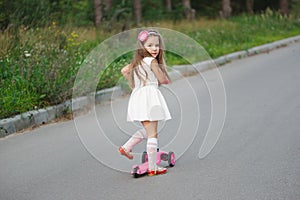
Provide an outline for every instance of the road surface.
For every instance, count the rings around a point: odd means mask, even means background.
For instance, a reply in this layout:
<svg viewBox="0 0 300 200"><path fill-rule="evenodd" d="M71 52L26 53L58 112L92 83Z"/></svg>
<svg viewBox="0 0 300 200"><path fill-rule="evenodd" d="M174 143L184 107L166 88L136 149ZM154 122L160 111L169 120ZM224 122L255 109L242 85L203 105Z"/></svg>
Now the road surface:
<svg viewBox="0 0 300 200"><path fill-rule="evenodd" d="M199 159L198 154L211 117L209 95L203 79L191 76L185 79L173 82L169 87L174 91L185 93L183 81L188 81L194 87L199 101L200 114L198 131L191 144L178 159L174 168L170 168L166 175L133 179L128 172L120 171L102 162L88 150L93 149L103 150L101 141L96 141L96 145L88 147L81 142L82 132L78 134L74 121L49 124L21 134L16 134L0 140L0 200L107 200L160 199L189 200L200 199L207 200L226 199L235 200L246 199L273 200L280 199L296 200L300 199L300 52L300 42L267 53L234 61L219 68L223 79L227 98L226 105L227 112L223 131L214 149L203 159ZM124 132L134 131L138 126L128 124L125 120L126 106L129 98L125 97L96 107L97 119L99 124L107 134L116 151L105 151L101 153L117 160L116 163L126 163L129 167L137 161L129 161L117 154L117 147L123 143L128 136ZM188 106L192 98L188 95L176 101L176 94L171 93L166 89L162 88L166 94L167 103L172 109L181 105L185 109L170 110L174 119L162 125L160 136L160 147L167 143L179 127L180 121L180 116L192 116L195 111L194 105ZM95 131L84 116L81 120L86 124L86 134ZM146 143L141 143L133 152L142 152ZM189 127L194 127L194 123L182 128L186 133L193 132Z"/></svg>

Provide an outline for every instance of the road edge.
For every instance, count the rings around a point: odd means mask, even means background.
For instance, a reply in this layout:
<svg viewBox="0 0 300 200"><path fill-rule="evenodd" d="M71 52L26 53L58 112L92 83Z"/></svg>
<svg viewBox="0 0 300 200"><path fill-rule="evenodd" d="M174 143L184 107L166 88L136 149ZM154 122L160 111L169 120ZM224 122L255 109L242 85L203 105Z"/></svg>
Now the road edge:
<svg viewBox="0 0 300 200"><path fill-rule="evenodd" d="M46 124L73 112L82 112L88 108L91 101L89 97L82 97L75 99L67 101L58 105L57 105L20 114L13 117L8 118L0 120L0 138L2 138L15 133L31 127L37 127L41 125ZM177 65L173 66L174 71L169 74L172 80L174 81L181 78L183 76L192 74L196 72L202 72L210 69L216 66L220 66L232 61L259 54L266 53L278 48L287 46L300 41L300 35L288 38L258 46L245 50L232 53L219 57L213 60L205 61L201 62L191 65ZM95 95L95 103L98 104L104 102L109 101L114 99L125 95L126 93L121 87L117 86L115 87L98 91Z"/></svg>

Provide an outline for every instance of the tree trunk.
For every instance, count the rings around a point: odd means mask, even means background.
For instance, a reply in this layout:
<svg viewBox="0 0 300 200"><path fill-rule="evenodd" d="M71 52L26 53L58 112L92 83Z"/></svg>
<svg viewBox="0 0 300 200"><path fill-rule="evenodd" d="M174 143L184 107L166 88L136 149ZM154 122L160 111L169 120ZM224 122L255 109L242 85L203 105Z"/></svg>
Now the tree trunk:
<svg viewBox="0 0 300 200"><path fill-rule="evenodd" d="M95 26L98 27L101 25L103 16L102 8L102 4L101 0L94 0L94 8L95 22Z"/></svg>
<svg viewBox="0 0 300 200"><path fill-rule="evenodd" d="M141 22L142 18L142 9L141 0L134 0L134 15L136 23L139 24Z"/></svg>
<svg viewBox="0 0 300 200"><path fill-rule="evenodd" d="M105 10L110 10L112 6L112 0L104 0Z"/></svg>
<svg viewBox="0 0 300 200"><path fill-rule="evenodd" d="M170 0L165 0L165 2L166 8L168 12L172 11L172 1Z"/></svg>
<svg viewBox="0 0 300 200"><path fill-rule="evenodd" d="M184 8L191 9L191 7L190 0L184 0L182 1Z"/></svg>
<svg viewBox="0 0 300 200"><path fill-rule="evenodd" d="M190 20L194 20L195 16L195 10L191 8L191 5L190 0L182 0L184 11L184 12L186 19Z"/></svg>
<svg viewBox="0 0 300 200"><path fill-rule="evenodd" d="M279 0L280 12L282 14L286 16L288 16L289 12L288 4L288 0Z"/></svg>
<svg viewBox="0 0 300 200"><path fill-rule="evenodd" d="M253 14L254 12L253 13L253 8L254 0L246 0L246 7L247 11L249 14Z"/></svg>
<svg viewBox="0 0 300 200"><path fill-rule="evenodd" d="M231 4L230 0L222 0L222 6L221 17L223 18L227 18L231 16L232 8L231 9Z"/></svg>

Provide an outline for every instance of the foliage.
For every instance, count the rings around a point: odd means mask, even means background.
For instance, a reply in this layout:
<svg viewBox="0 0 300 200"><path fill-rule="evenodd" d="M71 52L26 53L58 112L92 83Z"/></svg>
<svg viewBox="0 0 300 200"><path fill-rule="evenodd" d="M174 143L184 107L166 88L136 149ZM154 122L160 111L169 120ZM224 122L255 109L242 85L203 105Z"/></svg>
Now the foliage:
<svg viewBox="0 0 300 200"><path fill-rule="evenodd" d="M112 35L119 32L119 28L113 29L109 32L101 30L96 30L93 26L83 28L74 25L58 26L57 22L53 21L41 27L36 27L20 26L22 27L11 26L2 33L0 33L0 44L2 48L0 50L0 94L1 98L0 103L0 119L30 110L62 102L71 97L73 84L78 70L82 63L90 52L102 41ZM149 21L142 26L158 26L179 31L188 35L193 38L208 51L209 55L214 58L234 51L245 50L258 45L295 35L300 34L300 22L292 17L284 17L269 9L267 11L258 15L250 16L245 15L234 17L228 20L221 20L201 19L190 22L183 20L178 20L176 23L171 19L160 21ZM118 58L103 71L101 73L97 89L108 88L120 83L121 79L120 69L130 61L132 57L132 52ZM166 59L168 66L185 63L186 61L177 55L167 52Z"/></svg>
<svg viewBox="0 0 300 200"><path fill-rule="evenodd" d="M51 14L50 9L50 1L48 0L21 0L15 1L5 0L1 0L0 3L0 10L2 14L0 20L0 27L1 29L5 28L9 25L13 25L14 26L19 27L23 25L28 26L28 25L33 26L38 26L45 25L45 24L48 20Z"/></svg>
<svg viewBox="0 0 300 200"><path fill-rule="evenodd" d="M16 1L4 0L0 0L0 9L1 13L0 18L0 29L4 29L11 25L18 27L22 26L39 27L47 25L50 21L55 21L59 24L71 23L78 26L85 25L93 25L93 0L76 0L78 1L70 0L20 0Z"/></svg>
<svg viewBox="0 0 300 200"><path fill-rule="evenodd" d="M101 72L99 81L97 89L99 90L100 89L109 88L114 86L118 84L118 83L122 77L122 74L120 73L121 69L131 61L133 55L132 53L128 53L128 54L123 55L118 58Z"/></svg>
<svg viewBox="0 0 300 200"><path fill-rule="evenodd" d="M62 102L70 98L72 93L72 86L78 69L90 49L89 43L77 41L79 36L76 32L66 28L62 30L56 26L54 21L52 25L46 28L33 28L29 29L23 28L11 35L10 30L1 35L1 44L5 48L1 49L0 67L0 76L1 86L0 95L2 99L0 103L1 110L0 114L1 118L13 114L21 113L28 110Z"/></svg>
<svg viewBox="0 0 300 200"><path fill-rule="evenodd" d="M59 25L72 24L76 26L91 26L94 22L94 0L20 0L16 1L4 0L0 0L0 29L4 30L11 25L18 27L23 26L38 27L47 25L49 21L55 21ZM103 27L108 31L117 28L120 30L128 29L134 23L133 8L134 0L111 0L112 4L111 8L106 8L103 2ZM172 0L172 10L168 11L165 5L165 1L159 0L141 0L142 4L143 22L149 22L159 20L172 20L173 22L180 21L184 16L182 0ZM196 11L196 15L199 17L218 18L221 7L221 0L192 0L191 3L192 8ZM269 0L267 1L254 1L253 9L256 14L263 12L268 8L278 12L279 8L279 0ZM231 5L234 15L239 15L246 12L245 0L231 0ZM299 0L289 0L290 7L292 14L297 15L300 13Z"/></svg>
<svg viewBox="0 0 300 200"><path fill-rule="evenodd" d="M267 9L268 10L260 15L250 16L245 15L237 17L233 17L228 21L221 21L221 23L215 27L211 29L196 30L188 33L194 38L207 49L207 50L213 58L223 55L227 53L242 50L246 50L252 47L277 40L283 37L287 37L297 29L299 34L299 27L300 23L294 20L284 17L277 12Z"/></svg>
<svg viewBox="0 0 300 200"><path fill-rule="evenodd" d="M131 25L133 21L132 6L132 2L133 1L123 0L119 3L115 3L113 7L111 9L107 10L106 9L104 13L103 28L104 30L110 32L113 30L111 29L127 30ZM113 27L112 25L113 23Z"/></svg>
<svg viewBox="0 0 300 200"><path fill-rule="evenodd" d="M77 0L75 4L73 0L57 0L52 3L52 9L53 11L56 15L54 19L55 20L60 24L72 23L73 24L77 26L81 26L92 25L93 23L94 18L93 9L93 0Z"/></svg>
<svg viewBox="0 0 300 200"><path fill-rule="evenodd" d="M299 18L300 18L300 1L298 0L291 0L291 12L292 16Z"/></svg>

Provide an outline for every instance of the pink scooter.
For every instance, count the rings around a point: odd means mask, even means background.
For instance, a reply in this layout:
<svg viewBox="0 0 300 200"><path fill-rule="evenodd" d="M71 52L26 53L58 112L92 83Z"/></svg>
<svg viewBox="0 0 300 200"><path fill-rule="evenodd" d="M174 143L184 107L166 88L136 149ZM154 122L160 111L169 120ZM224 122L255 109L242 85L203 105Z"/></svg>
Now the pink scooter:
<svg viewBox="0 0 300 200"><path fill-rule="evenodd" d="M149 174L148 173L148 155L146 151L144 151L142 155L142 164L138 165L133 165L131 173L135 179L136 178ZM167 161L169 167L173 167L175 164L175 156L174 152L170 151L171 152L159 151L159 148L157 151L157 159L156 164L159 165L163 161Z"/></svg>

